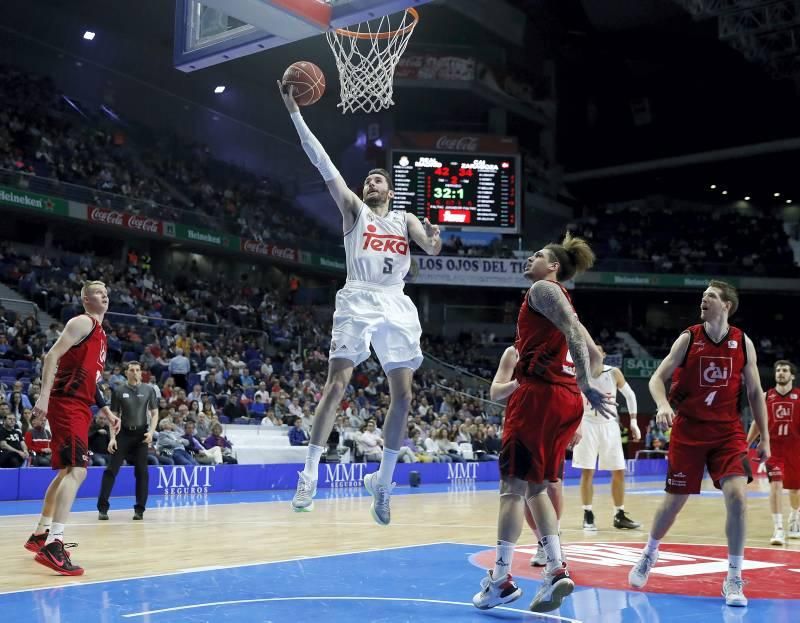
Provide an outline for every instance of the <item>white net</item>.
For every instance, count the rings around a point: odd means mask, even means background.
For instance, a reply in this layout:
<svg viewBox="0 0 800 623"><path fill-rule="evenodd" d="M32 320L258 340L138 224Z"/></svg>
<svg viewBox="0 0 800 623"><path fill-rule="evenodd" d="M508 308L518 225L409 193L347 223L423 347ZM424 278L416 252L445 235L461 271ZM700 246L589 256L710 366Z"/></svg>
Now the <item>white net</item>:
<svg viewBox="0 0 800 623"><path fill-rule="evenodd" d="M337 106L341 108L343 113L361 111L369 113L380 111L393 105L393 79L397 64L405 49L419 17L415 9L408 9L395 17L385 16L371 22L363 22L348 29L335 29L327 33L327 38L335 57L340 76L340 91L341 101Z"/></svg>

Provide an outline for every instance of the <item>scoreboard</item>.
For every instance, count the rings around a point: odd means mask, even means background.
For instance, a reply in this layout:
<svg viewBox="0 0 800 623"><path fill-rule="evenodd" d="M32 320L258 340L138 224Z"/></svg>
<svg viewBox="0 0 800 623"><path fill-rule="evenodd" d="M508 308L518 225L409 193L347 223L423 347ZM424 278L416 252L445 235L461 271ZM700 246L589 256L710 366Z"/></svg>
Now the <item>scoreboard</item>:
<svg viewBox="0 0 800 623"><path fill-rule="evenodd" d="M412 212L421 220L427 217L431 223L444 227L468 230L518 233L520 224L520 159L518 155L499 155L406 150L393 150L391 168L395 192L393 207Z"/></svg>

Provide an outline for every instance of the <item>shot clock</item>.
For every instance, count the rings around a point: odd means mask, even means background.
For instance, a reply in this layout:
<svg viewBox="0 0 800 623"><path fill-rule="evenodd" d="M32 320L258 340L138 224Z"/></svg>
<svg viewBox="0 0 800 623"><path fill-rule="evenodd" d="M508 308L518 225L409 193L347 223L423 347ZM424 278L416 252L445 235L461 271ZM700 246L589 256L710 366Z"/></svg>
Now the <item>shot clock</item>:
<svg viewBox="0 0 800 623"><path fill-rule="evenodd" d="M488 231L515 233L519 231L520 198L519 156L464 153L453 153L394 150L392 154L392 172L395 191L394 208L413 212L421 220L427 217L432 223L445 227L477 231Z"/></svg>

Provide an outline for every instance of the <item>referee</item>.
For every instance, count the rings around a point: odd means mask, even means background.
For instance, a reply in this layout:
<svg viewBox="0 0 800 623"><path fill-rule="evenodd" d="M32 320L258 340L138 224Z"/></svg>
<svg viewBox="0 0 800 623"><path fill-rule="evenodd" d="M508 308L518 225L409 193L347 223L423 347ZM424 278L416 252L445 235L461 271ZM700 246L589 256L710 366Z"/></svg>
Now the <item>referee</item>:
<svg viewBox="0 0 800 623"><path fill-rule="evenodd" d="M136 499L133 520L142 520L147 500L149 479L147 459L149 446L158 422L158 402L155 390L150 384L141 384L141 367L138 361L130 361L126 367L127 383L119 386L113 391L111 402L111 411L121 419L121 427L117 437L109 442L109 452L113 454L110 463L104 472L97 504L100 520L108 520L109 499L116 477L123 462L126 458L133 463L136 483Z"/></svg>

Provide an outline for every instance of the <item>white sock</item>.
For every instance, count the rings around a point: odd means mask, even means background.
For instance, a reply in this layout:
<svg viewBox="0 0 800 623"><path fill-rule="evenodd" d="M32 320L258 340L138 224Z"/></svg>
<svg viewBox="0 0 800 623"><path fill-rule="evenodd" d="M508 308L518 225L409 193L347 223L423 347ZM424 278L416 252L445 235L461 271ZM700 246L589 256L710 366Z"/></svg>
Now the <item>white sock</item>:
<svg viewBox="0 0 800 623"><path fill-rule="evenodd" d="M62 523L55 523L55 522L51 524L50 532L46 541L46 544L49 544L56 540L63 541L64 530L66 525Z"/></svg>
<svg viewBox="0 0 800 623"><path fill-rule="evenodd" d="M624 505L619 505L621 506L616 506L614 507L615 511L614 510L615 514L620 511L624 511Z"/></svg>
<svg viewBox="0 0 800 623"><path fill-rule="evenodd" d="M592 511L592 504L588 504L590 505L583 505L582 508L585 511Z"/></svg>
<svg viewBox="0 0 800 623"><path fill-rule="evenodd" d="M317 480L319 463L321 456L325 449L324 447L309 444L305 465L303 472L305 476L314 480Z"/></svg>
<svg viewBox="0 0 800 623"><path fill-rule="evenodd" d="M653 539L652 536L648 536L648 541L645 547L644 552L649 555L651 555L656 552L657 552L660 544L660 540Z"/></svg>
<svg viewBox="0 0 800 623"><path fill-rule="evenodd" d="M729 555L729 564L727 576L728 579L741 578L741 573L743 565L744 556L737 556Z"/></svg>
<svg viewBox="0 0 800 623"><path fill-rule="evenodd" d="M40 535L45 533L51 527L52 521L52 517L48 517L41 515L39 520L34 530L34 535Z"/></svg>
<svg viewBox="0 0 800 623"><path fill-rule="evenodd" d="M783 517L782 513L774 513L772 515L775 528L778 529L778 528L783 529Z"/></svg>
<svg viewBox="0 0 800 623"><path fill-rule="evenodd" d="M377 474L377 483L389 487L392 483L392 477L398 459L399 451L386 448L384 448L381 462Z"/></svg>
<svg viewBox="0 0 800 623"><path fill-rule="evenodd" d="M544 548L547 555L547 561L546 570L549 571L562 567L560 537L557 535L548 535L542 537L541 543Z"/></svg>
<svg viewBox="0 0 800 623"><path fill-rule="evenodd" d="M512 563L514 553L515 545L514 543L498 540L496 547L496 554L495 565L492 573L492 577L495 581L509 573Z"/></svg>

